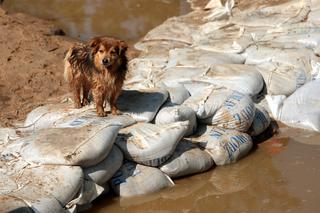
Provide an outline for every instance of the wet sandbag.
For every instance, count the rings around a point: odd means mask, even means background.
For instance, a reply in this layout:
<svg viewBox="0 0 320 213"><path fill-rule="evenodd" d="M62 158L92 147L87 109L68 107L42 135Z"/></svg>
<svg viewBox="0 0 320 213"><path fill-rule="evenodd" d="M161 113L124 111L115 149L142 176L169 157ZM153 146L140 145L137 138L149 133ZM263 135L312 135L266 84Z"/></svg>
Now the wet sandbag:
<svg viewBox="0 0 320 213"><path fill-rule="evenodd" d="M170 187L174 185L173 181L166 175L157 168L151 167L146 166L127 161L121 167L112 178L110 182L111 187L116 194L122 197L127 197L131 196L142 195L158 191L164 188Z"/></svg>
<svg viewBox="0 0 320 213"><path fill-rule="evenodd" d="M114 116L108 113L107 117L97 117L95 108L93 104L83 107L79 109L75 109L71 101L68 101L64 103L54 104L50 104L36 108L29 113L24 124L25 127L22 130L26 131L31 130L31 131L36 130L55 127L60 126L58 127L67 126L78 125L82 124L85 125L93 120L104 122L113 123L120 123L124 126L132 125L135 121L129 117L124 115L118 116Z"/></svg>
<svg viewBox="0 0 320 213"><path fill-rule="evenodd" d="M106 158L99 163L91 167L88 167L83 170L85 178L89 180L91 180L101 186L103 186L114 174L121 166L123 161L123 155L119 148L115 145L112 148L112 149Z"/></svg>
<svg viewBox="0 0 320 213"><path fill-rule="evenodd" d="M137 90L124 90L118 100L117 105L120 110L124 113L129 115L139 122L148 122L152 121L161 106L167 99L169 95L167 90L156 88L151 89Z"/></svg>
<svg viewBox="0 0 320 213"><path fill-rule="evenodd" d="M125 159L133 161L144 165L151 166L157 166L166 161L171 156L175 149L177 144L185 134L188 128L188 120L183 122L177 122L170 124L157 125L148 123L141 123L125 128L120 131L118 136L116 140L116 143L124 154Z"/></svg>
<svg viewBox="0 0 320 213"><path fill-rule="evenodd" d="M252 136L256 136L260 134L268 128L271 122L271 119L268 112L267 112L265 108L256 104L255 107L255 113L253 121L251 126L248 131L248 134Z"/></svg>
<svg viewBox="0 0 320 213"><path fill-rule="evenodd" d="M238 91L244 94L251 96L251 97L257 95L262 90L264 81L263 78L257 69L253 66L246 65L242 64L221 64L219 65L214 65L209 68L204 75L198 75L195 80L201 81L213 84L219 86L225 87L232 90Z"/></svg>
<svg viewBox="0 0 320 213"><path fill-rule="evenodd" d="M266 96L273 115L276 119L281 121L290 126L312 130L316 131L320 131L320 109L319 105L320 101L319 93L320 87L320 80L315 80L306 84L300 88L290 96L286 99L283 97L273 96Z"/></svg>
<svg viewBox="0 0 320 213"><path fill-rule="evenodd" d="M184 106L170 106L166 107L163 107L158 113L155 119L155 124L170 124L176 122L183 121L187 121L189 122L188 129L185 134L184 136L192 135L196 130L197 128L197 119L194 110L188 107Z"/></svg>
<svg viewBox="0 0 320 213"><path fill-rule="evenodd" d="M232 129L237 130L242 132L246 132L250 127L254 118L255 111L255 107L252 100L249 96L243 94L236 91L233 91L227 98L223 103L223 105L216 112L213 116L200 121L203 123L212 125L228 129Z"/></svg>
<svg viewBox="0 0 320 213"><path fill-rule="evenodd" d="M20 167L20 165L16 167L11 163L9 162L2 166L2 168L6 168L0 172L1 179L0 183L1 189L0 196L9 196L17 199L5 204L9 206L5 211L19 207L17 210L27 210L19 201L23 202L35 212L62 212L67 203L75 197L83 184L83 175L81 167L59 166L40 166L36 167L26 166ZM0 209L3 207L2 202Z"/></svg>
<svg viewBox="0 0 320 213"><path fill-rule="evenodd" d="M224 165L234 163L249 153L253 145L251 137L248 134L239 132L235 130L230 130L217 127L207 127L207 130L202 134L198 140L200 141L199 145L205 148L212 157L216 165Z"/></svg>
<svg viewBox="0 0 320 213"><path fill-rule="evenodd" d="M199 173L209 170L214 164L214 163L210 155L206 152L202 150L195 144L187 140L183 140L179 142L175 151L171 158L159 167L161 171L165 173L171 177L171 178L175 178L192 174Z"/></svg>
<svg viewBox="0 0 320 213"><path fill-rule="evenodd" d="M203 50L198 49L186 48L177 48L169 51L169 58L168 62L167 67L174 67L178 66L185 67L208 67L215 64L243 64L245 61L245 57L241 55L237 54L229 53L221 53Z"/></svg>
<svg viewBox="0 0 320 213"><path fill-rule="evenodd" d="M21 152L22 157L27 161L42 164L78 165L83 167L87 167L95 165L105 159L112 147L119 130L121 128L121 124L107 124L97 122L93 122L89 125L71 128L59 128L43 129L25 138L21 139L25 144Z"/></svg>

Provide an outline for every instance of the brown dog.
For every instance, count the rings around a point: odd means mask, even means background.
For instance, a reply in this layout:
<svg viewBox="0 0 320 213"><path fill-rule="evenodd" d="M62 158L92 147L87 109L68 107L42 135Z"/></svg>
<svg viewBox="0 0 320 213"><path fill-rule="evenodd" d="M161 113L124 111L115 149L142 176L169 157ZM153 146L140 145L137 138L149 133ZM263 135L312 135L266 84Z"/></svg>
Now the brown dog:
<svg viewBox="0 0 320 213"><path fill-rule="evenodd" d="M96 109L98 116L106 116L103 105L105 100L108 100L110 104L112 114L118 114L119 112L115 104L119 95L120 95L127 71L127 62L126 51L128 47L125 42L114 38L106 37L98 37L93 39L86 44L78 44L70 48L65 58L65 69L64 74L65 78L69 84L70 90L73 92L75 108L79 108L89 103L88 95L90 90L92 90L92 94L96 105ZM82 91L82 103L81 100L81 89Z"/></svg>

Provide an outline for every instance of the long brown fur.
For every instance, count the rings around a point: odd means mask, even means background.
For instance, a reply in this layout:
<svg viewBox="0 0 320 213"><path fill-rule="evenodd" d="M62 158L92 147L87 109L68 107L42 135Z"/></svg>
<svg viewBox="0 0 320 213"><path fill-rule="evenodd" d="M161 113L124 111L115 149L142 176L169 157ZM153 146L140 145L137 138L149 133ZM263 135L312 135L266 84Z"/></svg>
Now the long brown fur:
<svg viewBox="0 0 320 213"><path fill-rule="evenodd" d="M77 44L70 48L65 58L65 68L64 75L66 80L69 84L70 89L73 93L74 102L75 108L79 108L88 104L90 100L88 96L91 89L96 106L96 109L98 116L106 116L103 105L106 99L110 104L112 114L118 114L119 112L116 106L116 102L121 92L127 71L127 63L128 61L126 55L127 46L126 42L114 38L106 37L98 37L92 39L86 44ZM81 90L82 92L82 102L81 99Z"/></svg>

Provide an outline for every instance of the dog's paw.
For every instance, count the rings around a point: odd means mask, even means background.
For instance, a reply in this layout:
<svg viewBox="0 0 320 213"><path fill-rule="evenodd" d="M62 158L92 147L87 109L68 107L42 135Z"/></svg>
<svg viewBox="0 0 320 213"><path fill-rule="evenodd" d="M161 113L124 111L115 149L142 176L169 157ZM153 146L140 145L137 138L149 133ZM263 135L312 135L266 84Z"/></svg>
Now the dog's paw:
<svg viewBox="0 0 320 213"><path fill-rule="evenodd" d="M122 112L120 110L116 109L112 109L111 112L112 115L122 115Z"/></svg>
<svg viewBox="0 0 320 213"><path fill-rule="evenodd" d="M78 103L74 103L74 107L77 109L81 108L82 106L80 102L76 102Z"/></svg>
<svg viewBox="0 0 320 213"><path fill-rule="evenodd" d="M99 117L103 117L107 116L107 113L104 111L101 111L97 112L97 114Z"/></svg>
<svg viewBox="0 0 320 213"><path fill-rule="evenodd" d="M88 99L83 99L82 103L82 107L83 106L89 105L90 101L89 103Z"/></svg>

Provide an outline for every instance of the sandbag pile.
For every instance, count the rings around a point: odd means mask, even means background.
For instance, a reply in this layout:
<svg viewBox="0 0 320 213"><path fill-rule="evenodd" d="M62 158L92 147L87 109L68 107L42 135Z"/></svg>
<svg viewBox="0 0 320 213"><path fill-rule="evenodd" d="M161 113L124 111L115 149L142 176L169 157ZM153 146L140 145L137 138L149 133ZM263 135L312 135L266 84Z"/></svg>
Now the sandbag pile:
<svg viewBox="0 0 320 213"><path fill-rule="evenodd" d="M273 118L294 126L320 131L319 100L316 92L320 89L319 76L319 24L317 18L320 2L299 0L274 3L268 1L251 3L247 7L245 2L211 0L205 8L196 10L184 16L171 18L148 33L135 47L143 52L139 56L129 62L129 71L132 77L128 79L117 104L123 115L116 116L96 117L93 104L80 109L73 109L72 103L68 101L59 104L43 106L33 110L28 116L23 127L19 127L19 134L13 129L0 129L1 176L3 188L0 195L5 200L4 207L11 210L19 208L43 212L45 208L54 211L70 211L87 204L110 188L117 195L125 197L151 193L174 185L173 179L207 171L216 165L221 166L234 163L249 154L254 144L251 137L261 135L271 123L270 112ZM45 193L35 191L39 187L43 188ZM22 186L30 182L27 188ZM53 181L56 187L50 187ZM26 189L30 193L26 197Z"/></svg>

